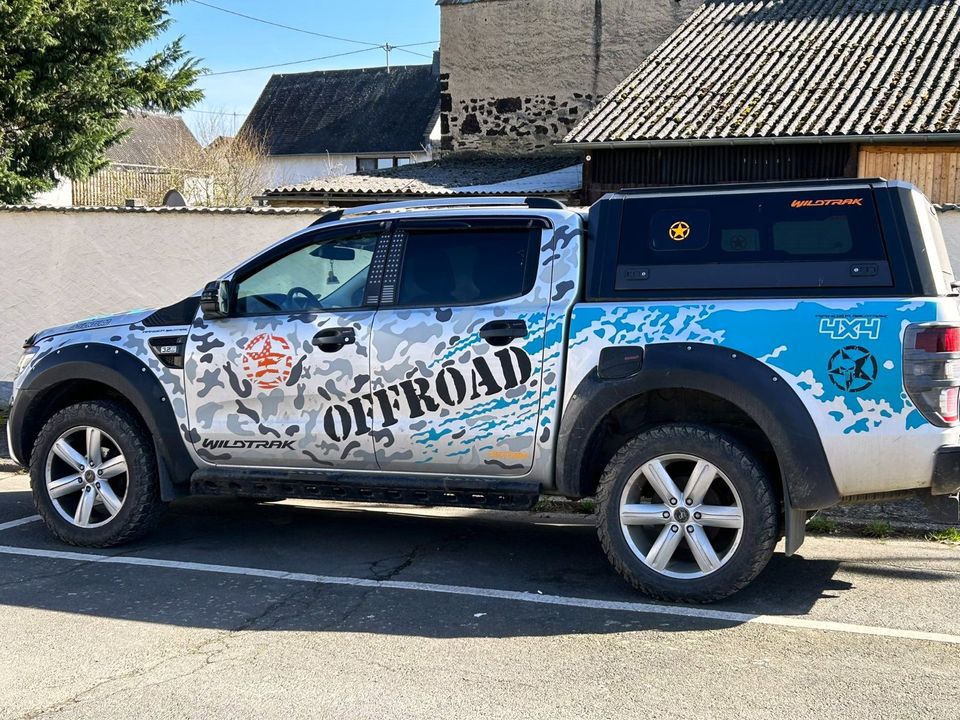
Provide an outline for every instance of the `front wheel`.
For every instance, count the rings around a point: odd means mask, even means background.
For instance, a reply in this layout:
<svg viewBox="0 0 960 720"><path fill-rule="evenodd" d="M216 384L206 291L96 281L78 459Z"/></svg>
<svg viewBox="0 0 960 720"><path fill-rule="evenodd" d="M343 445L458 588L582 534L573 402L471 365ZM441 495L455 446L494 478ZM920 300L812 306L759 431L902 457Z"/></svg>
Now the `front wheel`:
<svg viewBox="0 0 960 720"><path fill-rule="evenodd" d="M599 487L598 535L611 563L634 587L657 599L681 602L711 602L729 596L753 580L769 561L778 538L778 503L767 474L745 447L723 434L705 426L673 424L646 430L622 447L607 466Z"/></svg>
<svg viewBox="0 0 960 720"><path fill-rule="evenodd" d="M36 507L48 528L60 539L70 544L95 547L107 547L129 541L144 534L155 524L162 510L155 454L148 434L136 417L121 404L108 401L91 401L72 405L54 414L43 427L34 446L30 461L31 485Z"/></svg>

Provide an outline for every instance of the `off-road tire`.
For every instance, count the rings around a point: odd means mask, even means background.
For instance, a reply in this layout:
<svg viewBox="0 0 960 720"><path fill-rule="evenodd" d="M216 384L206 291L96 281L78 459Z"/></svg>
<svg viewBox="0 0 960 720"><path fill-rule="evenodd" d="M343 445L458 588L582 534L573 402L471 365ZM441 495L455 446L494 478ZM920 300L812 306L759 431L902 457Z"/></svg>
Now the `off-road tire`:
<svg viewBox="0 0 960 720"><path fill-rule="evenodd" d="M56 413L45 423L34 444L30 462L31 487L37 510L48 529L59 539L72 545L91 547L109 547L129 542L144 535L155 526L165 507L160 495L156 456L149 433L138 418L122 404L111 401L86 401L64 408ZM53 444L62 433L76 426L91 426L102 430L115 440L127 462L127 495L119 512L103 526L89 528L77 527L64 519L54 507L46 488L45 470L47 457Z"/></svg>
<svg viewBox="0 0 960 720"><path fill-rule="evenodd" d="M708 603L728 597L752 581L764 568L772 556L778 537L779 501L762 466L741 443L710 427L690 424L665 424L640 433L622 447L608 463L599 485L597 525L600 541L612 565L633 587L654 598L671 602ZM698 456L712 463L725 474L740 495L743 515L743 528L739 545L726 563L713 572L697 579L681 579L663 575L647 565L629 548L620 523L619 508L621 495L629 479L640 466L653 458L671 453L685 453Z"/></svg>

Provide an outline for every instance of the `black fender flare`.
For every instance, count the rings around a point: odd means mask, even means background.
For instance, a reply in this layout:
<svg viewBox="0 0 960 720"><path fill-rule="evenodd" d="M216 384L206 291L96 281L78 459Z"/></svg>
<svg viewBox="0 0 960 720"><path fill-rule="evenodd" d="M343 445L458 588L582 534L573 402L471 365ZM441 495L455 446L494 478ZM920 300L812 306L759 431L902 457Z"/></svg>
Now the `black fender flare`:
<svg viewBox="0 0 960 720"><path fill-rule="evenodd" d="M152 435L157 455L162 493L165 500L184 494L196 465L188 452L166 392L157 377L144 362L128 351L100 343L76 343L48 353L31 368L16 395L9 417L10 431L14 454L25 463L29 462L28 434L24 432L37 403L50 391L73 382L92 381L112 387L134 407Z"/></svg>
<svg viewBox="0 0 960 720"><path fill-rule="evenodd" d="M757 359L733 349L699 343L656 343L642 347L642 364L636 373L620 379L601 379L596 368L590 371L575 389L562 415L558 441L556 476L557 491L573 497L583 496L588 479L580 477L589 439L612 409L631 399L651 391L675 389L696 390L716 396L734 405L751 418L767 437L775 452L784 486L784 495L789 510L814 510L836 505L840 497L816 426L796 392L773 370Z"/></svg>

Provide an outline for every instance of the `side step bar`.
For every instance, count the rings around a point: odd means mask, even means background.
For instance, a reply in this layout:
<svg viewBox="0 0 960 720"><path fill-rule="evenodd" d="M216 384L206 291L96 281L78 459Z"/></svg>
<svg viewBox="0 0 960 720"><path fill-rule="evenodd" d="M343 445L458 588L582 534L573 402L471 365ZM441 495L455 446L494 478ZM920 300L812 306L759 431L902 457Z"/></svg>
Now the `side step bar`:
<svg viewBox="0 0 960 720"><path fill-rule="evenodd" d="M433 506L469 507L508 510L529 510L536 502L540 493L539 483L509 478L397 475L369 476L340 473L319 473L308 471L279 471L248 469L213 468L196 470L191 477L191 494L202 495L302 499L316 499Z"/></svg>

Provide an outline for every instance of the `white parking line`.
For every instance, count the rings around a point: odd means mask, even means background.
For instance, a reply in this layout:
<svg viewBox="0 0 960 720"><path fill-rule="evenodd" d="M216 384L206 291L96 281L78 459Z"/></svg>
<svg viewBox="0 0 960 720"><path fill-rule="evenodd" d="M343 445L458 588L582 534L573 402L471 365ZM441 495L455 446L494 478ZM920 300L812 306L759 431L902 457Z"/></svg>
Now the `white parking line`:
<svg viewBox="0 0 960 720"><path fill-rule="evenodd" d="M26 517L4 523L0 523L0 531L10 529L27 524L37 521L41 519L39 515L35 515Z"/></svg>
<svg viewBox="0 0 960 720"><path fill-rule="evenodd" d="M587 609L619 611L631 613L684 617L742 624L748 623L782 627L935 642L960 645L960 636L947 634L798 618L727 611L693 607L656 605L651 603L612 601L525 592L429 583L331 576L244 567L127 556L113 556L67 551L44 550L0 545L0 554L56 559L88 563L135 566L266 578L284 581L445 594Z"/></svg>

